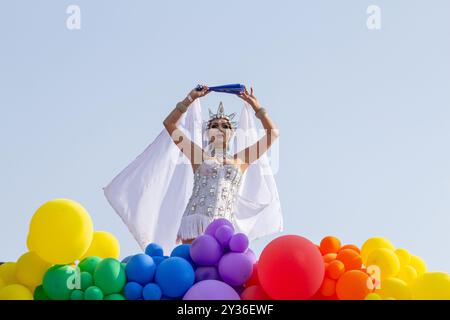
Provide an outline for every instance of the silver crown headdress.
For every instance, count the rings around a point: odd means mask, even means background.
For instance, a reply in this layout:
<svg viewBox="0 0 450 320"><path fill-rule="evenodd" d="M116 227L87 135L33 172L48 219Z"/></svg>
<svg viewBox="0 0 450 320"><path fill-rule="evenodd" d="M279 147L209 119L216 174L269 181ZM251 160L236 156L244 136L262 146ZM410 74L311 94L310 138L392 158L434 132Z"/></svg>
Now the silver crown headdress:
<svg viewBox="0 0 450 320"><path fill-rule="evenodd" d="M236 128L237 124L237 122L236 121L232 121L236 115L236 113L234 112L228 115L226 115L224 111L224 107L222 102L220 102L216 113L214 113L208 108L209 113L208 128L212 121L218 119L224 119L228 120L233 128Z"/></svg>

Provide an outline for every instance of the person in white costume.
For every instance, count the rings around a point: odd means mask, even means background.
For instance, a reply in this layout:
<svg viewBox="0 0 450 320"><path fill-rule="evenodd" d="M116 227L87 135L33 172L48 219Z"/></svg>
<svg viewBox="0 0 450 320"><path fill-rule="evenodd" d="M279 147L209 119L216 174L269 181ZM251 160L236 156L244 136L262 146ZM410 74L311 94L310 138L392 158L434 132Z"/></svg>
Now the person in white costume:
<svg viewBox="0 0 450 320"><path fill-rule="evenodd" d="M227 218L234 226L236 231L245 233L251 240L283 230L283 221L278 193L267 155L267 151L278 138L278 129L255 97L253 87L248 93L247 88L238 96L244 101L238 124L234 121L235 113L227 115L221 102L216 113L209 111L209 120L202 121L200 98L210 93L208 86L203 85L201 90L193 89L184 100L180 101L163 122L164 128L152 144L104 188L105 195L111 205L127 226L142 248L152 242L159 243L168 253L178 242L191 243L195 238L203 233L207 225L217 218ZM258 139L251 108L261 121L265 134Z"/></svg>

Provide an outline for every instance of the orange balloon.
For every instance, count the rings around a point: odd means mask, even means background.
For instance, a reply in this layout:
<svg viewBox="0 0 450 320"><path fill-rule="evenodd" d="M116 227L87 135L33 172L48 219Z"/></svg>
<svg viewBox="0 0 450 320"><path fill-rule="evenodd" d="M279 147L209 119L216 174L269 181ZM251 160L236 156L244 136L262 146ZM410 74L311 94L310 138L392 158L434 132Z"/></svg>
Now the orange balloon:
<svg viewBox="0 0 450 320"><path fill-rule="evenodd" d="M337 255L336 253L328 253L323 256L323 259L325 263L328 263L336 259Z"/></svg>
<svg viewBox="0 0 450 320"><path fill-rule="evenodd" d="M324 255L328 253L337 253L341 247L341 243L339 239L335 237L329 236L327 236L321 240L320 246L320 250L323 256Z"/></svg>
<svg viewBox="0 0 450 320"><path fill-rule="evenodd" d="M336 259L344 263L345 269L345 270L349 271L350 270L360 270L362 265L362 261L361 257L357 252L352 249L345 249L338 252Z"/></svg>
<svg viewBox="0 0 450 320"><path fill-rule="evenodd" d="M370 280L369 275L359 270L351 270L346 272L337 280L336 287L336 291L337 297L341 300L364 300L367 294L373 292L373 285Z"/></svg>
<svg viewBox="0 0 450 320"><path fill-rule="evenodd" d="M321 287L319 290L320 294L325 297L330 297L334 295L336 291L336 281L332 279L325 277Z"/></svg>
<svg viewBox="0 0 450 320"><path fill-rule="evenodd" d="M347 244L347 245L342 246L339 251L347 249L351 249L358 253L359 255L360 253L360 249L355 245L351 244Z"/></svg>
<svg viewBox="0 0 450 320"><path fill-rule="evenodd" d="M337 280L345 271L345 266L343 262L339 260L335 260L331 262L330 262L326 268L326 276L331 279Z"/></svg>

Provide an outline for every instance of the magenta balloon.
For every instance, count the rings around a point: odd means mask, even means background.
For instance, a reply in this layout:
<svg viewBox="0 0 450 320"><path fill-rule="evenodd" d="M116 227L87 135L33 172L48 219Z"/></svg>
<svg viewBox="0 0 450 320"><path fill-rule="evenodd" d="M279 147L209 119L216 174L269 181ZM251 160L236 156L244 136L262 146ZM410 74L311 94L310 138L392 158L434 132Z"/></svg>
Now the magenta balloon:
<svg viewBox="0 0 450 320"><path fill-rule="evenodd" d="M254 265L257 261L257 258L254 252L249 248L248 248L246 252L245 250L245 253L249 258L252 262Z"/></svg>
<svg viewBox="0 0 450 320"><path fill-rule="evenodd" d="M197 283L192 286L186 293L183 298L183 300L240 300L240 297L237 293L232 287L225 283L221 281L215 280L205 280Z"/></svg>
<svg viewBox="0 0 450 320"><path fill-rule="evenodd" d="M207 234L211 236L215 236L215 233L220 226L226 225L230 227L234 230L233 224L228 220L224 218L219 218L210 223L206 229L204 233L205 234Z"/></svg>
<svg viewBox="0 0 450 320"><path fill-rule="evenodd" d="M248 248L249 242L248 238L245 234L241 233L237 233L231 238L229 244L230 251L242 253L246 251Z"/></svg>
<svg viewBox="0 0 450 320"><path fill-rule="evenodd" d="M223 281L232 286L241 286L251 277L253 270L253 264L250 258L244 253L239 253L231 252L226 254L220 259L219 264L219 273Z"/></svg>
<svg viewBox="0 0 450 320"><path fill-rule="evenodd" d="M194 240L190 248L190 255L193 261L199 266L210 266L214 265L219 261L221 257L223 252L221 246L214 237L205 234L198 237Z"/></svg>
<svg viewBox="0 0 450 320"><path fill-rule="evenodd" d="M223 248L227 248L230 240L234 234L234 229L227 225L222 225L216 230L215 235L216 240L217 240L222 247Z"/></svg>
<svg viewBox="0 0 450 320"><path fill-rule="evenodd" d="M195 282L199 282L205 280L221 280L219 273L216 267L214 266L201 266L203 267L198 267L195 271Z"/></svg>

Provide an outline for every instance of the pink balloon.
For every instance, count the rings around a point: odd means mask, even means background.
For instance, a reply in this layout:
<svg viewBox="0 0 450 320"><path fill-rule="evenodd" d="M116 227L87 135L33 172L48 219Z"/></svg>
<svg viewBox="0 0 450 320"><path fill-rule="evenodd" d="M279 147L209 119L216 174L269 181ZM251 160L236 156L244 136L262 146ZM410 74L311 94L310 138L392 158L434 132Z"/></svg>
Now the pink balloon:
<svg viewBox="0 0 450 320"><path fill-rule="evenodd" d="M205 280L197 283L192 286L186 293L183 298L183 300L240 300L239 296L233 288L227 284L221 281L215 280Z"/></svg>

